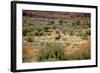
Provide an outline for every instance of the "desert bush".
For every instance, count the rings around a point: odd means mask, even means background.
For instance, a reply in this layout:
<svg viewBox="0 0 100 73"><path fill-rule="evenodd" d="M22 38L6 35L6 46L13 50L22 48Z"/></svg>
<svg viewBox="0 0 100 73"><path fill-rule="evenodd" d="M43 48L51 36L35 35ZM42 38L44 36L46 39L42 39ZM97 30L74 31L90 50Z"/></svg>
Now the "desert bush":
<svg viewBox="0 0 100 73"><path fill-rule="evenodd" d="M80 19L79 21L78 19L76 22L76 25L80 25L81 23Z"/></svg>
<svg viewBox="0 0 100 73"><path fill-rule="evenodd" d="M49 20L48 25L50 25L54 24L54 21L50 21Z"/></svg>
<svg viewBox="0 0 100 73"><path fill-rule="evenodd" d="M45 48L40 49L39 53L37 57L37 61L40 61L38 62L43 61L53 61L60 60L64 60L64 55L65 57L64 51L61 45L56 43L48 43L43 47Z"/></svg>
<svg viewBox="0 0 100 73"><path fill-rule="evenodd" d="M45 26L44 29L45 32L49 32L47 31L51 28L49 26Z"/></svg>
<svg viewBox="0 0 100 73"><path fill-rule="evenodd" d="M69 35L72 36L74 36L74 31L70 31Z"/></svg>
<svg viewBox="0 0 100 73"><path fill-rule="evenodd" d="M33 42L34 40L34 33L32 32L28 33L27 34L27 41L29 42Z"/></svg>
<svg viewBox="0 0 100 73"><path fill-rule="evenodd" d="M88 28L87 30L83 29L84 30L80 30L75 33L75 35L82 38L83 39L87 40L89 38L87 37L91 35L91 32Z"/></svg>
<svg viewBox="0 0 100 73"><path fill-rule="evenodd" d="M63 21L61 20L59 20L59 24L62 25L63 25Z"/></svg>
<svg viewBox="0 0 100 73"><path fill-rule="evenodd" d="M23 29L23 36L24 36L28 35L26 34L33 31L33 28L31 27L23 27L22 31Z"/></svg>
<svg viewBox="0 0 100 73"><path fill-rule="evenodd" d="M28 42L33 42L34 40L34 38L29 36L30 37L27 37Z"/></svg>
<svg viewBox="0 0 100 73"><path fill-rule="evenodd" d="M81 33L81 37L82 39L86 39L87 40L89 38L87 37L91 35L89 34L91 34L89 30L87 30Z"/></svg>
<svg viewBox="0 0 100 73"><path fill-rule="evenodd" d="M35 30L34 33L35 36L39 36L40 35L39 31Z"/></svg>
<svg viewBox="0 0 100 73"><path fill-rule="evenodd" d="M87 29L86 32L86 33L88 36L91 35L91 30Z"/></svg>
<svg viewBox="0 0 100 73"><path fill-rule="evenodd" d="M28 29L24 28L23 29L23 36L26 36L28 32Z"/></svg>
<svg viewBox="0 0 100 73"><path fill-rule="evenodd" d="M42 36L44 34L43 30L39 31L35 30L34 32L34 36Z"/></svg>

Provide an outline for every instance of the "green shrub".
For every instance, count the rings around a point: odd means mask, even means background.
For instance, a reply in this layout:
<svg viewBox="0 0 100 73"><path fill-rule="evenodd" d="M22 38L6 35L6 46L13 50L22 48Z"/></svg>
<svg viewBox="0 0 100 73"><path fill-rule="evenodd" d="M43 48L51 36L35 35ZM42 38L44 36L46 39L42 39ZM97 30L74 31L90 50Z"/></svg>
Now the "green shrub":
<svg viewBox="0 0 100 73"><path fill-rule="evenodd" d="M64 60L65 55L64 52L64 51L61 45L60 44L52 43L48 43L43 47L45 48L40 49L39 53L37 57L37 61L40 61L38 62L43 61L53 61L60 60Z"/></svg>
<svg viewBox="0 0 100 73"><path fill-rule="evenodd" d="M42 36L44 34L43 30L39 31L35 30L34 32L34 36Z"/></svg>
<svg viewBox="0 0 100 73"><path fill-rule="evenodd" d="M33 31L33 28L31 27L23 27L23 36L24 36L28 35L26 34L29 33Z"/></svg>
<svg viewBox="0 0 100 73"><path fill-rule="evenodd" d="M34 33L32 32L28 33L27 34L27 41L29 42L33 42L34 40Z"/></svg>
<svg viewBox="0 0 100 73"><path fill-rule="evenodd" d="M34 35L37 36L39 36L39 34L40 36L39 31L34 31Z"/></svg>
<svg viewBox="0 0 100 73"><path fill-rule="evenodd" d="M89 30L85 30L81 35L83 35L81 37L82 39L86 39L87 41L88 37L89 35L90 37L91 32Z"/></svg>
<svg viewBox="0 0 100 73"><path fill-rule="evenodd" d="M79 21L78 19L76 22L76 25L80 25L81 23L80 19Z"/></svg>
<svg viewBox="0 0 100 73"><path fill-rule="evenodd" d="M70 31L69 35L72 36L74 36L74 31Z"/></svg>
<svg viewBox="0 0 100 73"><path fill-rule="evenodd" d="M23 28L23 36L26 36L28 32L29 31L25 28Z"/></svg>
<svg viewBox="0 0 100 73"><path fill-rule="evenodd" d="M27 37L28 42L33 42L34 40L34 38L29 36L30 37Z"/></svg>
<svg viewBox="0 0 100 73"><path fill-rule="evenodd" d="M59 24L62 25L63 25L63 21L61 20L59 20Z"/></svg>
<svg viewBox="0 0 100 73"><path fill-rule="evenodd" d="M49 26L45 26L44 29L45 33L46 32L51 28Z"/></svg>
<svg viewBox="0 0 100 73"><path fill-rule="evenodd" d="M54 24L54 21L49 21L47 25L51 25Z"/></svg>
<svg viewBox="0 0 100 73"><path fill-rule="evenodd" d="M82 38L83 39L87 40L89 38L87 37L91 35L91 31L88 29L86 30L81 30L75 33L75 35Z"/></svg>

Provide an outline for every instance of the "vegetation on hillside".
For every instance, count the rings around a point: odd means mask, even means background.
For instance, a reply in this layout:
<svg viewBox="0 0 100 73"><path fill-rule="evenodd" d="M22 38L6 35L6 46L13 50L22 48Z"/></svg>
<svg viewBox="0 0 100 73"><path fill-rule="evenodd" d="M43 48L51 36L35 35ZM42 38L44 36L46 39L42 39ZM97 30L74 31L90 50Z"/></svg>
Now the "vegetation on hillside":
<svg viewBox="0 0 100 73"><path fill-rule="evenodd" d="M39 11L23 10L23 14L22 21L23 22L22 29L23 39L22 44L23 42L22 57L23 57L22 60L24 63L29 62L37 62L52 61L69 60L81 60L90 59L91 57L91 46L90 48L91 42L90 44L91 38L90 39L91 35L91 15L88 13L82 13L66 12L62 12L44 11Z"/></svg>

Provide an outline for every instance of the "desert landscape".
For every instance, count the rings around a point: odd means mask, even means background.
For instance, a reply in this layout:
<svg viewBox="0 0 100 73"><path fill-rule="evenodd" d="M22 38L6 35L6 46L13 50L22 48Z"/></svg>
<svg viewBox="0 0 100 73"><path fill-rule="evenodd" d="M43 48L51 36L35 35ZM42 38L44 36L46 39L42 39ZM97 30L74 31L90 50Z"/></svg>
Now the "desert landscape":
<svg viewBox="0 0 100 73"><path fill-rule="evenodd" d="M89 13L71 12L66 12L50 11L46 11L28 10L23 10L22 25L22 31L23 35L22 40L23 38L22 44L23 48L22 49L22 59L23 63L38 62L56 61L61 61L80 60L84 60L91 59L91 14Z"/></svg>

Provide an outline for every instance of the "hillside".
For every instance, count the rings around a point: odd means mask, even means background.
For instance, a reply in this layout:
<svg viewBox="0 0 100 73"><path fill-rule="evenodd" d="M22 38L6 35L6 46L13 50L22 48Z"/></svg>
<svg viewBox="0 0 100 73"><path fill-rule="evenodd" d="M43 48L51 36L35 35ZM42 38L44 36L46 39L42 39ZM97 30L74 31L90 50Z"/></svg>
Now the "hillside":
<svg viewBox="0 0 100 73"><path fill-rule="evenodd" d="M67 12L63 12L45 11L37 11L27 10L23 10L23 62L27 62L42 61L46 61L67 60L77 60L90 59L90 46L91 24L91 15L88 13L81 13ZM61 49L59 48L61 48L62 53L57 51ZM61 56L58 57L56 53L60 54ZM47 50L46 48L50 48L52 50ZM31 50L32 53L29 52L28 49ZM48 54L51 52L52 52L52 54ZM61 54L64 53L63 55ZM42 56L42 60L41 58ZM88 46L85 46L86 45ZM53 50L55 51L52 51Z"/></svg>

